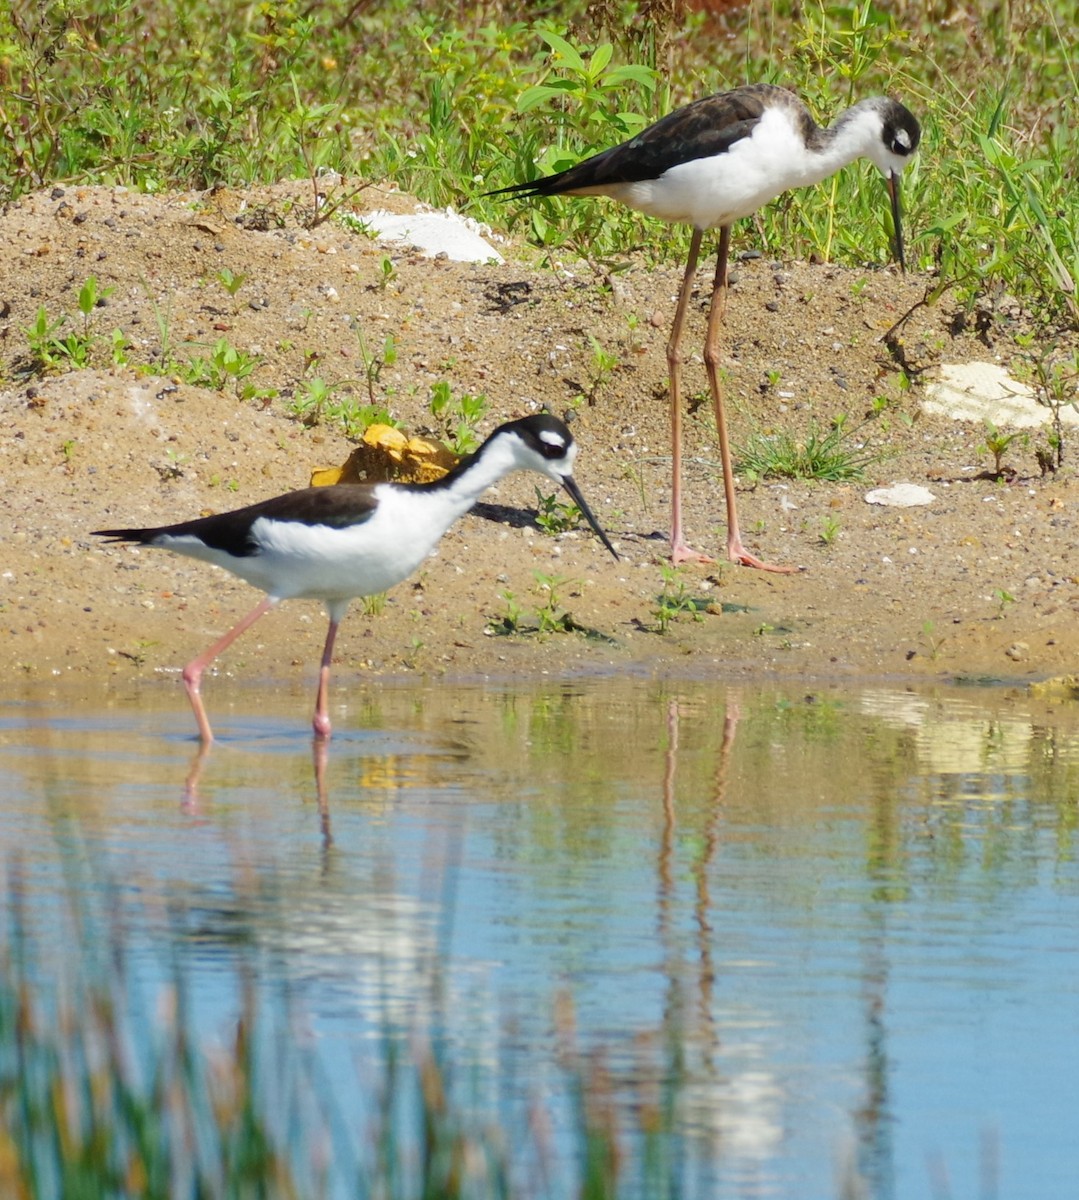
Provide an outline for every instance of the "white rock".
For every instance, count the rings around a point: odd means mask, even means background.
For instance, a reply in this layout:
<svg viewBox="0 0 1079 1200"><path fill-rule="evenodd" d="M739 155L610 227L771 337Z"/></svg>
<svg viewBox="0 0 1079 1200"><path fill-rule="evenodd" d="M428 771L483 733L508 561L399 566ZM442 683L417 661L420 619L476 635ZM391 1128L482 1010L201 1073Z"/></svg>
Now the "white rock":
<svg viewBox="0 0 1079 1200"><path fill-rule="evenodd" d="M885 488L874 489L864 496L867 503L893 507L911 507L928 505L935 499L935 495L924 487L907 482L900 482Z"/></svg>
<svg viewBox="0 0 1079 1200"><path fill-rule="evenodd" d="M430 257L443 253L455 261L474 262L503 261L502 257L482 236L488 229L477 222L448 210L441 212L420 212L404 215L379 210L363 215L362 220L383 239L411 244Z"/></svg>
<svg viewBox="0 0 1079 1200"><path fill-rule="evenodd" d="M1051 424L1052 412L1046 404L1039 403L1035 393L1028 385L1014 378L1000 365L981 361L941 365L938 379L927 386L923 409L929 413L947 416L953 419L982 423L988 421L999 427L1030 428ZM1060 409L1063 424L1079 426L1079 413L1069 404Z"/></svg>

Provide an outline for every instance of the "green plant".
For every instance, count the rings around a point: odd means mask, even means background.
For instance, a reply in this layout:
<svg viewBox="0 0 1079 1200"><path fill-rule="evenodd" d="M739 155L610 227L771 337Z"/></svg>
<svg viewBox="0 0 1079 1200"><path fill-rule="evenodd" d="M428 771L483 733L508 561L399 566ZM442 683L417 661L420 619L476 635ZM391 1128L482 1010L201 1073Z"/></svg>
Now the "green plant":
<svg viewBox="0 0 1079 1200"><path fill-rule="evenodd" d="M546 533L553 536L578 528L583 520L583 515L577 505L561 501L556 494L546 494L536 485L535 490L537 506L536 524Z"/></svg>
<svg viewBox="0 0 1079 1200"><path fill-rule="evenodd" d="M1003 617L1006 610L1009 605L1015 603L1016 597L1006 590L998 587L992 593L994 598L998 603L998 617Z"/></svg>
<svg viewBox="0 0 1079 1200"><path fill-rule="evenodd" d="M838 421L824 433L813 427L801 442L785 431L771 436L753 435L737 455L740 470L755 478L811 479L829 481L857 480L862 478L866 467L879 457L861 445L848 446L851 435L846 432L843 421Z"/></svg>
<svg viewBox="0 0 1079 1200"><path fill-rule="evenodd" d="M1047 453L1039 454L1039 460L1043 465L1043 470L1059 469L1064 463L1065 447L1064 426L1061 414L1066 407L1079 408L1079 352L1074 352L1069 359L1058 352L1055 346L1045 352L1032 358L1033 371L1039 401L1049 408L1052 415L1052 430L1048 438L1049 448Z"/></svg>
<svg viewBox="0 0 1079 1200"><path fill-rule="evenodd" d="M823 518L819 537L822 544L826 546L832 545L838 538L841 528L840 522L834 516L828 515Z"/></svg>
<svg viewBox="0 0 1079 1200"><path fill-rule="evenodd" d="M499 594L505 605L504 611L487 625L487 632L496 635L512 635L522 632L522 626L523 610L517 602L513 593L507 590Z"/></svg>
<svg viewBox="0 0 1079 1200"><path fill-rule="evenodd" d="M643 467L634 463L630 463L623 468L622 477L634 485L642 509L648 509L648 495Z"/></svg>
<svg viewBox="0 0 1079 1200"><path fill-rule="evenodd" d="M687 1084L681 1053L686 1036L674 1017L634 1051L653 1086L631 1087L628 1121L622 1103L626 1090L603 1065L617 1045L580 1048L572 997L561 994L548 1017L554 1035L550 1097L491 1111L476 1080L474 1049L441 1035L453 1020L433 969L422 983L435 999L432 1013L401 1030L386 1004L372 1006L377 1034L364 1045L361 1066L365 1093L359 1106L337 1088L312 1046L292 985L264 972L255 949L239 940L221 960L222 1012L207 1026L188 956L167 947L147 971L141 959L153 944L122 884L105 879L90 850L69 866L69 892L57 905L53 923L67 948L63 962L33 917L35 892L16 863L4 909L0 980L0 1090L5 1106L2 1188L11 1197L121 1197L138 1200L168 1197L315 1198L340 1195L517 1200L554 1193L529 1181L529 1166L553 1154L545 1132L556 1115L567 1122L569 1146L554 1162L568 1194L586 1200L687 1195L712 1163L687 1147L676 1120ZM510 1081L499 1059L488 1077L501 1094ZM177 908L172 919L194 918L199 910ZM255 902L251 884L239 897Z"/></svg>
<svg viewBox="0 0 1079 1200"><path fill-rule="evenodd" d="M110 336L110 349L111 361L114 366L123 366L129 363L129 352L132 343L121 329L115 327Z"/></svg>
<svg viewBox="0 0 1079 1200"><path fill-rule="evenodd" d="M66 321L64 315L51 321L44 306L39 306L32 324L24 330L30 350L31 371L36 372L45 372L57 369L63 357L58 334Z"/></svg>
<svg viewBox="0 0 1079 1200"><path fill-rule="evenodd" d="M93 348L96 338L92 328L94 312L115 289L111 287L100 289L96 277L91 275L84 281L77 295L77 308L82 317L81 329L61 333L70 321L66 313L52 320L44 306L39 306L32 324L24 330L30 350L31 373L86 367L90 364ZM115 348L116 338L114 333L112 342Z"/></svg>
<svg viewBox="0 0 1079 1200"><path fill-rule="evenodd" d="M478 428L486 413L490 403L484 394L472 395L467 392L455 397L448 381L442 380L431 386L428 406L432 416L438 423L441 434L449 441L454 452L460 455L469 453L479 445Z"/></svg>
<svg viewBox="0 0 1079 1200"><path fill-rule="evenodd" d="M936 661L946 641L946 636L937 633L935 622L928 620L922 623L921 632L921 643L928 656L932 661Z"/></svg>
<svg viewBox="0 0 1079 1200"><path fill-rule="evenodd" d="M313 229L331 217L373 182L370 178L350 190L340 185L339 168L348 155L343 142L345 133L340 102L308 101L304 98L297 75L290 71L291 103L281 115L281 125L286 136L296 148L312 186L312 205L304 224ZM333 181L335 195L326 195L325 188L327 180Z"/></svg>
<svg viewBox="0 0 1079 1200"><path fill-rule="evenodd" d="M703 612L707 609L709 602L695 598L689 594L684 573L680 569L669 564L661 565L662 589L656 600L656 606L653 611L656 622L656 631L666 635L672 622L680 615L689 614L697 621L703 620Z"/></svg>
<svg viewBox="0 0 1079 1200"><path fill-rule="evenodd" d="M91 318L95 309L103 304L106 298L116 290L112 285L100 290L96 276L90 275L84 282L78 294L77 301L78 308L83 317L83 335L89 339L90 335Z"/></svg>
<svg viewBox="0 0 1079 1200"><path fill-rule="evenodd" d="M376 404L360 404L350 390L355 382L346 380L330 384L318 375L298 383L287 405L288 411L308 426L314 426L324 421L339 426L348 437L359 438L371 425L382 424L397 428L399 423L384 405Z"/></svg>
<svg viewBox="0 0 1079 1200"><path fill-rule="evenodd" d="M334 385L327 383L320 375L300 380L296 387L288 404L288 411L308 425L318 424L324 417L332 399L335 390L340 384Z"/></svg>
<svg viewBox="0 0 1079 1200"><path fill-rule="evenodd" d="M992 422L986 421L985 441L979 449L981 453L988 453L993 457L994 463L992 474L996 478L1000 478L1004 473L1004 458L1009 448L1018 441L1022 445L1029 445L1029 435L1019 431L1008 433L1001 431Z"/></svg>
<svg viewBox="0 0 1079 1200"><path fill-rule="evenodd" d="M397 343L392 333L387 335L379 352L369 348L358 321L354 321L353 327L357 341L369 399L373 406L376 402L376 392L384 367L395 365L397 357Z"/></svg>
<svg viewBox="0 0 1079 1200"><path fill-rule="evenodd" d="M570 585L571 581L565 577L554 574L547 574L538 570L533 572L536 583L536 588L544 602L537 610L539 633L556 633L573 631L575 625L568 613L561 606L561 590Z"/></svg>
<svg viewBox="0 0 1079 1200"><path fill-rule="evenodd" d="M226 291L230 297L235 297L246 281L247 277L246 273L234 273L229 267L224 267L216 274L216 279Z"/></svg>
<svg viewBox="0 0 1079 1200"><path fill-rule="evenodd" d="M631 354L642 354L646 348L641 335L641 318L636 312L627 312L625 317L628 331L627 348Z"/></svg>
<svg viewBox="0 0 1079 1200"><path fill-rule="evenodd" d="M606 384L619 365L618 356L606 350L595 336L589 333L587 339L591 348L591 356L589 365L587 398L589 405L595 405L600 391Z"/></svg>
<svg viewBox="0 0 1079 1200"><path fill-rule="evenodd" d="M385 290L391 283L397 279L397 271L392 260L389 256L383 255L379 261L377 286L380 291Z"/></svg>
<svg viewBox="0 0 1079 1200"><path fill-rule="evenodd" d="M363 614L367 617L376 617L381 615L385 609L387 598L387 592L380 592L367 595L361 597L361 606Z"/></svg>
<svg viewBox="0 0 1079 1200"><path fill-rule="evenodd" d="M213 345L208 356L192 358L184 372L186 381L196 386L208 387L220 391L230 382L236 386L239 394L239 384L253 372L259 363L256 357L236 348L226 338L221 337Z"/></svg>
<svg viewBox="0 0 1079 1200"><path fill-rule="evenodd" d="M39 306L33 324L25 330L31 353L32 370L44 372L62 369L81 368L89 365L93 343L92 334L73 330L61 336L60 330L69 322L67 316L63 315L51 322L44 306Z"/></svg>
<svg viewBox="0 0 1079 1200"><path fill-rule="evenodd" d="M525 88L516 99L516 111L521 118L541 109L544 122L556 124L557 137L543 146L544 135L533 129L524 137L517 137L507 158L513 179L560 171L599 147L625 140L641 130L655 113L653 105L661 75L655 69L643 64L612 65L615 50L611 42L577 46L555 29L540 27L535 32L549 48L550 66L539 82ZM557 211L550 201L531 201L526 210L531 234L540 244L569 244L591 258L606 252L617 243L611 232L612 224L623 232L641 225L633 214L598 212L594 205L575 205Z"/></svg>
<svg viewBox="0 0 1079 1200"><path fill-rule="evenodd" d="M132 651L118 650L117 655L128 659L137 667L144 666L147 659L148 651L159 644L157 641L148 639L138 639L135 643L135 647Z"/></svg>
<svg viewBox="0 0 1079 1200"><path fill-rule="evenodd" d="M166 482L184 477L183 467L189 455L168 447L165 452L165 462L153 464L162 481Z"/></svg>
<svg viewBox="0 0 1079 1200"><path fill-rule="evenodd" d="M158 367L163 370L167 370L172 358L172 340L171 331L172 309L172 292L167 293L167 297L163 305L157 300L145 278L141 278L140 282L151 306L159 336Z"/></svg>

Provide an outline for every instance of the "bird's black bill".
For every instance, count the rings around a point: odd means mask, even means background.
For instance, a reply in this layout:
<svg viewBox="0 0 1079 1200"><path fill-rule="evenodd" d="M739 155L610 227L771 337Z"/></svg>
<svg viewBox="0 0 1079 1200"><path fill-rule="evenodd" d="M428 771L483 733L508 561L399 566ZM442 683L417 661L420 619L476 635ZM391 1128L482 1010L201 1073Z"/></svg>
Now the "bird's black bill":
<svg viewBox="0 0 1079 1200"><path fill-rule="evenodd" d="M890 173L887 177L887 183L890 196L895 242L896 256L901 269L905 273L906 269L903 238L902 234L899 179L895 173Z"/></svg>
<svg viewBox="0 0 1079 1200"><path fill-rule="evenodd" d="M605 533L599 524L582 495L572 476L564 476L562 482L564 487L595 533L616 560L619 560L619 556Z"/></svg>

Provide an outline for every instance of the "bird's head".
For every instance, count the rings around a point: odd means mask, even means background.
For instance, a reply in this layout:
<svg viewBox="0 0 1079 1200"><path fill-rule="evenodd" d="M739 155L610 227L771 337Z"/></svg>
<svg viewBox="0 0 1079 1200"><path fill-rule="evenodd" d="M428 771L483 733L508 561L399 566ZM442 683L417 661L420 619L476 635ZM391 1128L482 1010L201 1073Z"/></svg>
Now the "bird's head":
<svg viewBox="0 0 1079 1200"><path fill-rule="evenodd" d="M587 504L573 478L572 471L578 448L568 428L563 422L549 414L541 413L504 424L495 430L488 441L493 443L497 438L512 447L514 466L518 469L530 469L548 477L566 490L599 539L617 561L618 555Z"/></svg>
<svg viewBox="0 0 1079 1200"><path fill-rule="evenodd" d="M899 180L900 174L916 152L921 138L920 124L911 112L899 102L888 98L877 98L869 103L875 116L879 121L879 127L869 146L868 155L885 176L888 187L895 233L896 253L901 269L905 272L905 259L901 223Z"/></svg>

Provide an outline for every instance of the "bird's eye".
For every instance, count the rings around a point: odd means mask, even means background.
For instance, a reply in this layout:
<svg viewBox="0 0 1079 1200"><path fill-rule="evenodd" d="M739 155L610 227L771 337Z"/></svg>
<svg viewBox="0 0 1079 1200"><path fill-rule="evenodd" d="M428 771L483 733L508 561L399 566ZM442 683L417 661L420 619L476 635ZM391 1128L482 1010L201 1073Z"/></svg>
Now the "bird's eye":
<svg viewBox="0 0 1079 1200"><path fill-rule="evenodd" d="M885 128L885 142L892 154L902 157L906 157L913 153L918 141L918 131L900 123L894 123Z"/></svg>

